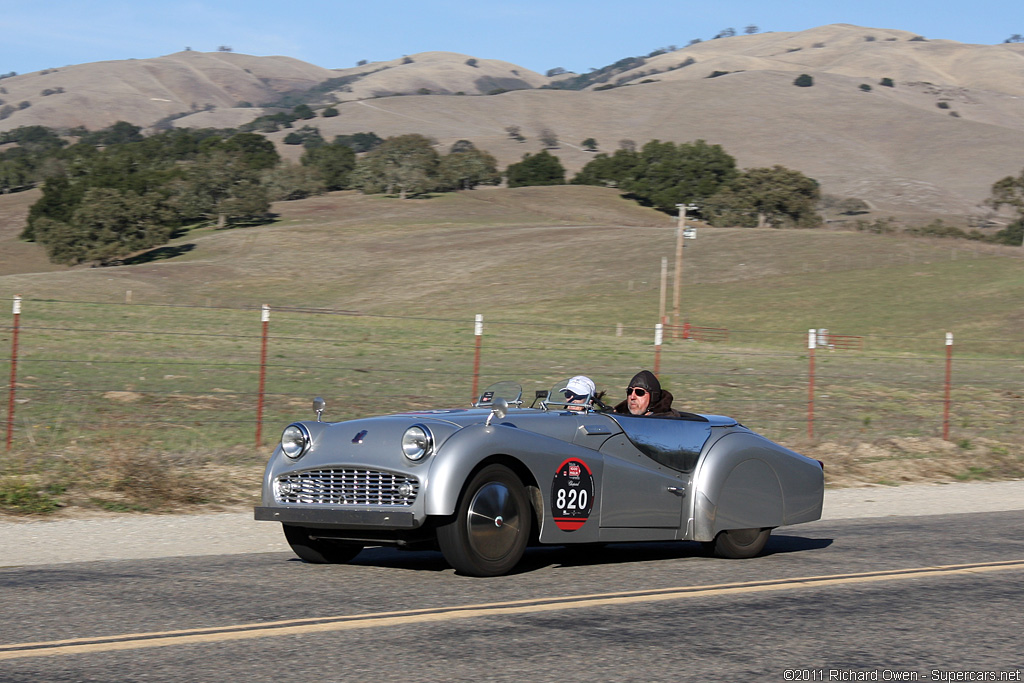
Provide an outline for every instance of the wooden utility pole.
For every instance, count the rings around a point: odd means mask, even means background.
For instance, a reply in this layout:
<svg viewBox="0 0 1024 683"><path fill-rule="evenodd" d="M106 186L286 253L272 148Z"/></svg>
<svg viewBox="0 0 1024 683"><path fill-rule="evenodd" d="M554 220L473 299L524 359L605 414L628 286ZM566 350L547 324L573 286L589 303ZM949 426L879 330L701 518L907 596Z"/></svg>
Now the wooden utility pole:
<svg viewBox="0 0 1024 683"><path fill-rule="evenodd" d="M662 257L661 266L660 293L659 316L658 322L664 324L666 323L666 303L667 281L667 257Z"/></svg>
<svg viewBox="0 0 1024 683"><path fill-rule="evenodd" d="M676 204L679 214L677 230L676 255L676 259L674 281L673 306L673 316L674 336L678 337L680 305L680 300L681 278L683 254L683 237L686 221L686 205L682 204Z"/></svg>

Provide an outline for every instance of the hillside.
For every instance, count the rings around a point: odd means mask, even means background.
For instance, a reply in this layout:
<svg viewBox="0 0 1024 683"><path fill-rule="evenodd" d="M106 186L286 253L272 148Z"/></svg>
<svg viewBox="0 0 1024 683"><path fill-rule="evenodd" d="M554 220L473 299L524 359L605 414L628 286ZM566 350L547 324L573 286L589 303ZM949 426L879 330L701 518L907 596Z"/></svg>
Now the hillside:
<svg viewBox="0 0 1024 683"><path fill-rule="evenodd" d="M571 174L593 157L579 143L595 137L601 151L612 152L626 139L641 145L652 138L682 142L700 139L722 145L744 168L782 164L818 179L827 194L865 199L876 213L925 222L938 217L961 225L986 215L982 203L996 180L1021 171L1024 155L1024 44L968 45L946 40L926 40L912 33L839 24L793 33L764 33L711 40L648 58L624 71L611 70L583 92L541 88L556 81L506 62L435 51L343 69L327 69L284 57L258 57L229 53L184 52L157 58L78 65L2 79L5 104L29 102L0 121L0 131L31 124L98 128L123 119L145 127L178 114L172 125L192 127L235 127L269 111L252 105L305 97L313 104L335 102L340 116L310 120L326 137L369 131L385 136L414 132L434 137L443 151L458 139L469 139L506 165L541 149L540 131L552 130L561 142L555 151ZM296 161L302 149L282 144L287 131L270 134L285 157ZM813 77L813 87L795 87L794 78L805 73ZM526 140L516 143L506 130L517 126Z"/></svg>
<svg viewBox="0 0 1024 683"><path fill-rule="evenodd" d="M133 302L228 306L312 306L379 315L437 313L470 317L485 308L491 316L531 321L614 322L646 327L656 320L661 257L674 258L675 220L621 198L616 190L584 186L479 189L411 201L346 192L274 205L280 219L273 225L224 231L197 230L156 251L157 260L107 268L78 267L55 272L8 271L0 277L0 292L39 299L122 302L130 290ZM915 334L951 326L980 338L1017 339L1024 317L1014 303L1024 298L1023 249L968 242L838 231L702 228L696 241L687 245L684 272L688 309L701 324L745 329L791 331L823 324L862 332ZM6 251L13 235L0 232L0 250ZM281 258L300 245L301 259Z"/></svg>

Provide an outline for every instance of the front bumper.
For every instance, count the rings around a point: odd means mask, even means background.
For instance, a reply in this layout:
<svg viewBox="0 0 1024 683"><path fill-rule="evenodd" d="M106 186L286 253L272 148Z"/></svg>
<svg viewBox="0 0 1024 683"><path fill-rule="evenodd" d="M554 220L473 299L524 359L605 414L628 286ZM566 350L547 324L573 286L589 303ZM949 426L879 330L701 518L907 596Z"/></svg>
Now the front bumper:
<svg viewBox="0 0 1024 683"><path fill-rule="evenodd" d="M258 521L274 521L297 525L304 525L336 529L412 529L418 526L412 512L396 511L320 509L258 506L254 508L254 519Z"/></svg>

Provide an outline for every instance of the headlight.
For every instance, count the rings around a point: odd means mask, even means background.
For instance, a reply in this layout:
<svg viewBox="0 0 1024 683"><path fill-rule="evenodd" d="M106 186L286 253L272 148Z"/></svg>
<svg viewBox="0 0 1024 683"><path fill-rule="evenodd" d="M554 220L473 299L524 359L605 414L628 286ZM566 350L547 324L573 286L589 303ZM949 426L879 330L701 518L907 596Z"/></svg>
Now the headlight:
<svg viewBox="0 0 1024 683"><path fill-rule="evenodd" d="M282 434L281 441L281 448L283 453L290 458L294 459L299 457L305 453L310 444L311 438L307 429L303 426L299 424L292 424L285 428Z"/></svg>
<svg viewBox="0 0 1024 683"><path fill-rule="evenodd" d="M419 425L415 425L408 428L405 432L402 438L402 447L405 457L412 461L418 461L430 453L433 446L433 438L431 433L425 426Z"/></svg>

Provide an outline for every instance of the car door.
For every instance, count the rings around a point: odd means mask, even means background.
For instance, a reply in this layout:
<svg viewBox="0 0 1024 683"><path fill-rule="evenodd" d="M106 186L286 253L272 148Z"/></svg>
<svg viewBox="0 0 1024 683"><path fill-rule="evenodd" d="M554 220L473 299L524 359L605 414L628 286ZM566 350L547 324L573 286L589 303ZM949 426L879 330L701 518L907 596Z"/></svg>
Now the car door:
<svg viewBox="0 0 1024 683"><path fill-rule="evenodd" d="M683 505L688 475L657 463L635 447L625 434L620 433L608 439L600 449L604 459L604 469L601 487L601 528L643 528L678 529L681 525Z"/></svg>

